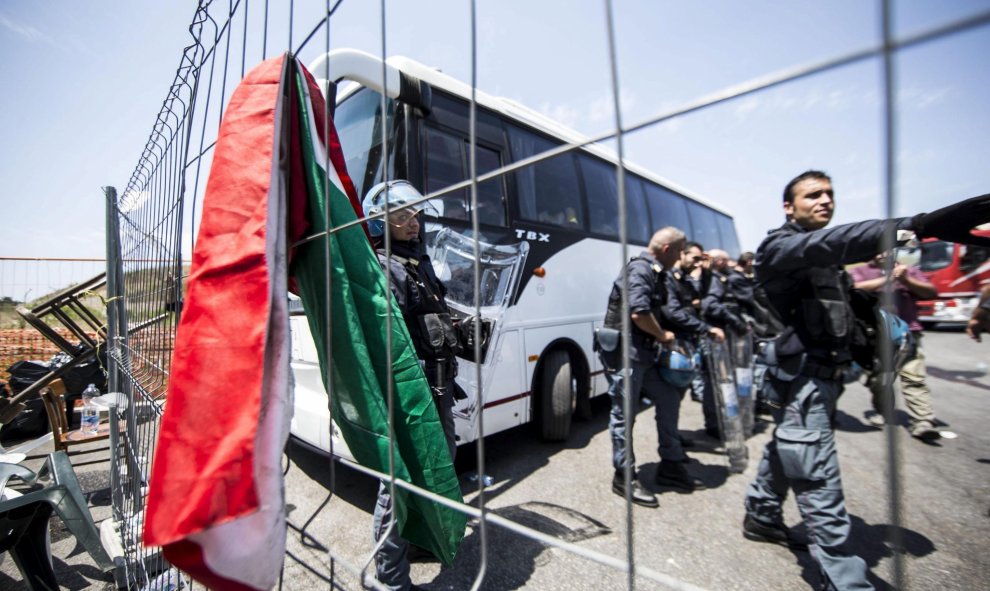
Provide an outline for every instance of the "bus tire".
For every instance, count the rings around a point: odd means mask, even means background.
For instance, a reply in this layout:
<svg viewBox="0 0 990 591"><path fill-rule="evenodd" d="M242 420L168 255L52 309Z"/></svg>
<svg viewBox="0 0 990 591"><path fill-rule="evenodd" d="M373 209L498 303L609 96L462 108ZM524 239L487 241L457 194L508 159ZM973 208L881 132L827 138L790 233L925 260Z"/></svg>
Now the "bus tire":
<svg viewBox="0 0 990 591"><path fill-rule="evenodd" d="M564 441L569 434L576 401L576 395L569 356L566 351L558 349L549 352L543 362L541 371L540 414L542 438L547 441Z"/></svg>

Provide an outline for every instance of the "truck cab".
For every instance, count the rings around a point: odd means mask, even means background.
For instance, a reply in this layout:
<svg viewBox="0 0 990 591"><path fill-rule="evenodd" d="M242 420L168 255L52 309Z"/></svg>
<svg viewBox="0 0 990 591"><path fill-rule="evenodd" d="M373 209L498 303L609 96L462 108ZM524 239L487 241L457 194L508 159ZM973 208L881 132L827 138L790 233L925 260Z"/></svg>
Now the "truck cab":
<svg viewBox="0 0 990 591"><path fill-rule="evenodd" d="M936 239L925 239L920 246L919 268L935 286L938 295L935 299L918 301L919 319L927 329L937 323L966 324L977 302L978 295L983 286L990 284L990 247L968 245L943 241ZM990 230L978 230L973 234L990 237Z"/></svg>

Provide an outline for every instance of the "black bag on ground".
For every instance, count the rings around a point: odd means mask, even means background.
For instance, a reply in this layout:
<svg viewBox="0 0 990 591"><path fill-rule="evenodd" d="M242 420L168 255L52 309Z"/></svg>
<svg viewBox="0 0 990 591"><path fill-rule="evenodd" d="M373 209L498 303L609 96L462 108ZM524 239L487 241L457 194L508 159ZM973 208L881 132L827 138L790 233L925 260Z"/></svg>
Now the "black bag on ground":
<svg viewBox="0 0 990 591"><path fill-rule="evenodd" d="M48 421L43 403L40 398L35 397L25 401L25 409L21 412L9 423L4 425L0 432L0 443L5 443L16 440L39 436L48 430ZM15 363L8 368L10 376L9 387L13 395L17 395L50 371L48 365L34 361L23 360Z"/></svg>
<svg viewBox="0 0 990 591"><path fill-rule="evenodd" d="M92 383L104 394L107 390L107 380L103 369L106 360L105 351L101 346L98 352L98 358L75 366L66 372L61 378L66 386L65 403L67 420L70 428L78 428L81 416L73 412L75 401L79 399L87 386ZM48 418L40 397L33 397L24 401L26 408L15 419L0 430L0 439L6 441L40 436L49 430ZM17 395L56 368L69 359L64 353L59 353L49 362L22 360L11 365L7 370L10 375L9 386L13 395Z"/></svg>

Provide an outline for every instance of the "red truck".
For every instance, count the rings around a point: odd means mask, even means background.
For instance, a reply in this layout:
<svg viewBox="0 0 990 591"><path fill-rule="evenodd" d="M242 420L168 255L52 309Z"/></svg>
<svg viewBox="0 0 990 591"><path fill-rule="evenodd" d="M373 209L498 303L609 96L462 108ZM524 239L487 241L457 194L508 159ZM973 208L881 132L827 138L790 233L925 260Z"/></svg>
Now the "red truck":
<svg viewBox="0 0 990 591"><path fill-rule="evenodd" d="M938 323L966 324L977 302L977 297L982 287L990 283L990 247L965 245L926 238L920 246L919 268L934 285L938 294L937 298L918 302L920 321L926 328ZM990 237L990 230L977 230L973 234Z"/></svg>

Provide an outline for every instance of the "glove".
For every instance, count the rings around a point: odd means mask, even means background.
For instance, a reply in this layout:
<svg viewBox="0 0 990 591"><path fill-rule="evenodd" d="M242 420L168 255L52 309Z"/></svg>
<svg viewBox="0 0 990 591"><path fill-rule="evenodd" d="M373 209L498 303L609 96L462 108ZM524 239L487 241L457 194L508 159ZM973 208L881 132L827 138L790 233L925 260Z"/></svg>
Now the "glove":
<svg viewBox="0 0 990 591"><path fill-rule="evenodd" d="M911 227L919 238L932 237L951 242L963 243L973 245L990 246L990 238L972 235L971 230L977 226L990 222L990 194L980 195L937 210L933 212L919 214L911 218Z"/></svg>

